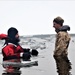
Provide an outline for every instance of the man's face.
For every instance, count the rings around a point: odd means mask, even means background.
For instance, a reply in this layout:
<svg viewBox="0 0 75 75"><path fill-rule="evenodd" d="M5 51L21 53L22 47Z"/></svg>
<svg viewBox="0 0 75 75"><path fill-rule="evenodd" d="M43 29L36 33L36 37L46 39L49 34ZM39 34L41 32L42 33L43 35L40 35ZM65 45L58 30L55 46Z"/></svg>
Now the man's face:
<svg viewBox="0 0 75 75"><path fill-rule="evenodd" d="M19 38L19 34L17 33L15 37L18 38Z"/></svg>
<svg viewBox="0 0 75 75"><path fill-rule="evenodd" d="M59 29L61 26L62 25L55 23L57 22L53 22L53 26L55 29Z"/></svg>

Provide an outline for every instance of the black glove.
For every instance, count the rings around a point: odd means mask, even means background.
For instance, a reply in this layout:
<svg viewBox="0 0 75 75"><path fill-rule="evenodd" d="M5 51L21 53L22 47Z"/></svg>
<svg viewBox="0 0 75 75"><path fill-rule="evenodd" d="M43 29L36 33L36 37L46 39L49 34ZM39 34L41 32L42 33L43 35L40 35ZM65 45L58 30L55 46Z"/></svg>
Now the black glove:
<svg viewBox="0 0 75 75"><path fill-rule="evenodd" d="M35 49L32 49L31 54L31 55L36 56L37 56L39 52Z"/></svg>
<svg viewBox="0 0 75 75"><path fill-rule="evenodd" d="M30 52L30 49L28 48L23 48L24 52Z"/></svg>
<svg viewBox="0 0 75 75"><path fill-rule="evenodd" d="M22 57L23 61L26 61L30 60L31 55L30 52L27 52L23 53Z"/></svg>

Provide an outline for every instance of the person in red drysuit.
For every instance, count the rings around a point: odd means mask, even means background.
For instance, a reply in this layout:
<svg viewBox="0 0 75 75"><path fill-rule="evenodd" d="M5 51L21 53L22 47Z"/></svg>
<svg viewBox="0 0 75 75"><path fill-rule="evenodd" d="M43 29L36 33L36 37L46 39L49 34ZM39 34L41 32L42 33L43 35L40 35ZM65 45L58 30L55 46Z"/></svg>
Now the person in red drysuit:
<svg viewBox="0 0 75 75"><path fill-rule="evenodd" d="M7 35L5 34L0 34L0 38L1 40L5 39L5 42L3 50L2 48L3 60L15 59L20 58L20 53L23 52L23 48L19 45L19 40L20 42L19 37L18 30L16 28L12 27L8 29Z"/></svg>
<svg viewBox="0 0 75 75"><path fill-rule="evenodd" d="M5 40L5 42L4 46L2 50L3 58L3 60L7 60L20 58L20 53L23 52L23 54L22 58L25 60L29 60L31 56L32 55L37 56L38 55L38 51L36 50L31 49L33 50L30 52L30 49L26 49L21 47L19 43L20 39L19 38L18 30L16 28L12 27L8 29L7 34L8 35L4 34L0 34L0 38L1 40Z"/></svg>

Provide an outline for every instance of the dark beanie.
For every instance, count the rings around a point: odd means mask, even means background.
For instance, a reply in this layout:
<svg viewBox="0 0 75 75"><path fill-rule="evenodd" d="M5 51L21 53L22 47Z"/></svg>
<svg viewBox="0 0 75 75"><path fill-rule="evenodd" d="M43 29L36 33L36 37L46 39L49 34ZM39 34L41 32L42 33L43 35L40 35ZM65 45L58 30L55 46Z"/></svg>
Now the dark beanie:
<svg viewBox="0 0 75 75"><path fill-rule="evenodd" d="M59 17L54 18L53 22L57 22L56 23L61 25L62 26L64 22L64 18L63 20L62 18L58 16Z"/></svg>
<svg viewBox="0 0 75 75"><path fill-rule="evenodd" d="M14 39L16 34L18 33L18 30L16 28L12 27L10 29L9 27L7 34L8 32L8 37Z"/></svg>

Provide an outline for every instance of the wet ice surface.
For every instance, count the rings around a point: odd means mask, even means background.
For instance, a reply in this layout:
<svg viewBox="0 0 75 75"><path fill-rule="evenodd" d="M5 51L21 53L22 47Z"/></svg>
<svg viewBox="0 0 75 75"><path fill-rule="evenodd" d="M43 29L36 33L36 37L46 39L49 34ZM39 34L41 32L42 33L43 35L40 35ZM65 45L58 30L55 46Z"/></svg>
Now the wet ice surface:
<svg viewBox="0 0 75 75"><path fill-rule="evenodd" d="M31 60L37 60L38 62L38 66L26 67L21 68L20 71L21 74L19 75L58 75L56 65L55 59L53 57L54 46L55 42L55 38L54 37L56 36L51 36L42 38L40 37L41 38L35 37L31 37L27 38L23 37L21 38L21 42L19 43L23 46L22 47L26 48L25 47L33 49L37 49L39 51L39 55L36 57L32 57ZM75 37L73 36L70 43L68 51L68 57L72 64L71 74L74 75L75 75L75 70L74 72L75 68L74 66L75 66L74 54L75 56ZM3 68L1 64L0 66L0 75L2 75L3 72L4 74L4 68ZM2 55L0 54L1 59L0 60L0 64L2 63ZM2 44L4 43L1 42L0 48L2 48ZM16 75L18 75L17 72Z"/></svg>

